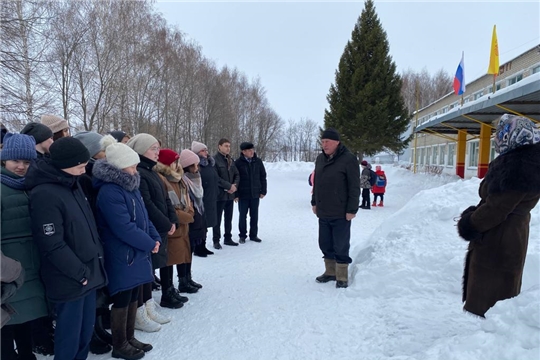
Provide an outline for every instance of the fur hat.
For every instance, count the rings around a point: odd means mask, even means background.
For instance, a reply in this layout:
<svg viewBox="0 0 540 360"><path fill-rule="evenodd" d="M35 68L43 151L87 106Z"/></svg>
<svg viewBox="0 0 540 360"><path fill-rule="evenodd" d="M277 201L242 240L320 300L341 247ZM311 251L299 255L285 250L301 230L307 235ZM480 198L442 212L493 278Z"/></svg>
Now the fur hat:
<svg viewBox="0 0 540 360"><path fill-rule="evenodd" d="M169 166L180 157L180 155L174 151L170 149L161 149L159 154L159 158L158 161L167 166Z"/></svg>
<svg viewBox="0 0 540 360"><path fill-rule="evenodd" d="M540 142L540 131L532 121L524 117L507 114L505 114L499 119L495 136L495 149L498 153L503 154L520 146L536 144Z"/></svg>
<svg viewBox="0 0 540 360"><path fill-rule="evenodd" d="M50 128L40 123L34 122L29 123L22 129L21 134L32 136L35 140L36 144L39 144L53 137L53 133Z"/></svg>
<svg viewBox="0 0 540 360"><path fill-rule="evenodd" d="M194 164L198 164L200 160L198 155L196 154L192 151L188 149L184 149L180 154L180 164L183 169L187 168L192 165Z"/></svg>
<svg viewBox="0 0 540 360"><path fill-rule="evenodd" d="M191 145L191 151L192 151L196 154L197 154L202 150L208 150L207 146L201 142L193 141Z"/></svg>
<svg viewBox="0 0 540 360"><path fill-rule="evenodd" d="M53 115L43 115L41 118L41 122L44 126L45 125L51 129L53 133L56 133L65 129L69 128L69 126L68 122L64 119L60 117Z"/></svg>
<svg viewBox="0 0 540 360"><path fill-rule="evenodd" d="M240 145L240 150L244 150L253 149L254 147L253 143L249 142L242 142Z"/></svg>
<svg viewBox="0 0 540 360"><path fill-rule="evenodd" d="M105 149L106 157L109 164L119 169L124 169L129 167L135 165L139 164L140 160L139 155L135 151L125 144L117 141L114 137L110 135L106 135L101 139L100 143L101 147Z"/></svg>
<svg viewBox="0 0 540 360"><path fill-rule="evenodd" d="M95 132L85 131L84 132L80 132L73 136L75 138L81 141L86 148L87 148L89 152L91 157L93 157L101 151L104 150L100 142L104 136Z"/></svg>
<svg viewBox="0 0 540 360"><path fill-rule="evenodd" d="M67 169L88 162L90 158L89 150L79 140L72 137L63 137L54 142L50 147L49 151L50 151L51 164L59 169Z"/></svg>
<svg viewBox="0 0 540 360"><path fill-rule="evenodd" d="M27 135L21 134L17 134L7 133L4 138L3 148L0 154L0 158L2 161L11 160L34 160L37 156L35 146L35 141L33 137Z"/></svg>
<svg viewBox="0 0 540 360"><path fill-rule="evenodd" d="M327 139L331 140L340 141L340 136L338 132L333 128L328 128L322 133L321 138L322 139Z"/></svg>
<svg viewBox="0 0 540 360"><path fill-rule="evenodd" d="M153 136L149 134L145 133L141 133L136 135L129 140L126 145L133 149L140 155L144 155L149 148L155 143L159 143L157 139Z"/></svg>

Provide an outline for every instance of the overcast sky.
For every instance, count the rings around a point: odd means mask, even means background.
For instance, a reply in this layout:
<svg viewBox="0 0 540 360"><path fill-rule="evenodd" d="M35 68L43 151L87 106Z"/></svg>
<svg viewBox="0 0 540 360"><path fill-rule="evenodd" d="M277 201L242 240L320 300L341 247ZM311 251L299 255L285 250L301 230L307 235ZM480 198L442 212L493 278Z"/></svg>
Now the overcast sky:
<svg viewBox="0 0 540 360"><path fill-rule="evenodd" d="M267 92L267 97L272 107L284 120L310 118L322 126L327 105L326 97L345 45L364 6L364 2L259 2L255 1L233 2L211 2L159 1L156 6L170 24L176 26L202 47L204 55L215 62L218 67L226 66L235 67L251 79L259 77ZM461 58L461 52L465 51L465 75L467 83L487 73L493 25L497 25L500 60L501 65L540 43L540 5L539 1L515 2L480 1L446 2L392 2L375 0L376 10L390 43L390 53L400 72L409 68L419 72L425 67L432 74L441 68L453 76Z"/></svg>

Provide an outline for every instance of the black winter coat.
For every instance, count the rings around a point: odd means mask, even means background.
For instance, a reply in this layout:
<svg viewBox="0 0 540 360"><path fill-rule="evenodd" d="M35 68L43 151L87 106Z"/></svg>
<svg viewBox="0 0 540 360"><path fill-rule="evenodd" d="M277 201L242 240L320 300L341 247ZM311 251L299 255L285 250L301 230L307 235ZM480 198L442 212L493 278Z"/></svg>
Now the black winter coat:
<svg viewBox="0 0 540 360"><path fill-rule="evenodd" d="M199 172L201 175L204 194L203 200L204 206L204 214L206 227L212 227L217 225L217 203L219 187L218 186L219 177L215 168L215 162L214 157L208 156L208 160L200 157Z"/></svg>
<svg viewBox="0 0 540 360"><path fill-rule="evenodd" d="M83 297L91 291L105 286L107 282L104 267L103 250L93 213L76 177L55 168L47 161L39 160L32 163L28 172L25 183L30 192L30 213L33 237L39 249L41 257L41 274L46 290L47 297L54 302L63 302L72 301ZM85 278L88 282L85 287L82 283Z"/></svg>
<svg viewBox="0 0 540 360"><path fill-rule="evenodd" d="M229 165L227 157L219 152L218 151L214 157L215 161L215 167L219 176L218 181L218 186L219 188L217 201L221 201L234 200L234 193L230 194L226 191L229 190L234 183L238 189L239 181L239 173L234 161L230 159L231 163L229 167Z"/></svg>
<svg viewBox="0 0 540 360"><path fill-rule="evenodd" d="M360 173L358 159L341 143L338 147L334 156L330 158L323 152L317 157L315 165L315 173L313 191L311 205L316 207L317 217L331 219L345 218L347 213L356 214L359 206L360 184Z"/></svg>
<svg viewBox="0 0 540 360"><path fill-rule="evenodd" d="M158 174L153 169L157 163L141 155L140 156L141 162L138 164L137 169L141 177L140 186L140 191L151 222L153 223L161 238L161 245L157 254L152 254L152 264L154 269L165 267L167 266L167 235L174 223L178 228L179 222L174 207L170 200L166 189Z"/></svg>
<svg viewBox="0 0 540 360"><path fill-rule="evenodd" d="M92 173L95 160L91 158L86 166L86 173L81 175L79 178L79 183L95 215L97 193L97 189L93 187L92 181L93 175Z"/></svg>
<svg viewBox="0 0 540 360"><path fill-rule="evenodd" d="M261 194L266 196L267 192L267 176L263 162L261 161L255 153L250 163L243 155L235 161L240 177L240 182L235 196L241 199L248 199L259 198Z"/></svg>

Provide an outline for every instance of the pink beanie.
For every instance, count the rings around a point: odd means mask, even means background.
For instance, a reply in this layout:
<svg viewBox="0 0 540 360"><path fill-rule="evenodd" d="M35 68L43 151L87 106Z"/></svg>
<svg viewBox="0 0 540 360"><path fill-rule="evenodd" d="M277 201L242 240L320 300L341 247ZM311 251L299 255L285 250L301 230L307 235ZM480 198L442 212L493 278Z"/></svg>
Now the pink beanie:
<svg viewBox="0 0 540 360"><path fill-rule="evenodd" d="M181 167L185 169L194 164L198 164L200 160L199 161L199 156L192 151L188 149L184 149L180 154L180 158L179 159Z"/></svg>

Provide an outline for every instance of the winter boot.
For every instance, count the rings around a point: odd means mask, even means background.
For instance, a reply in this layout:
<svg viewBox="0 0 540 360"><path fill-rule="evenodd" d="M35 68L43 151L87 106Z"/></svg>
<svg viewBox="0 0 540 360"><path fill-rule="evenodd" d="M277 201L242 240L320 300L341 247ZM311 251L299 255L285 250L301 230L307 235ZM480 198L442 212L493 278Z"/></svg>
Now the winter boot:
<svg viewBox="0 0 540 360"><path fill-rule="evenodd" d="M383 201L379 201L381 202L377 205L380 207L383 207L384 206Z"/></svg>
<svg viewBox="0 0 540 360"><path fill-rule="evenodd" d="M89 351L93 354L98 355L105 354L111 351L112 347L104 341L100 339L97 335L95 331L94 331L92 335L92 336L89 347Z"/></svg>
<svg viewBox="0 0 540 360"><path fill-rule="evenodd" d="M156 332L161 329L161 325L148 317L147 311L145 305L138 307L135 322L135 329L140 330L146 332Z"/></svg>
<svg viewBox="0 0 540 360"><path fill-rule="evenodd" d="M110 334L104 329L103 324L103 315L105 312L109 314L109 326L110 324L110 310L98 308L96 316L94 329L89 347L91 353L98 355L104 354L110 352L113 348L109 345L112 344L112 339Z"/></svg>
<svg viewBox="0 0 540 360"><path fill-rule="evenodd" d="M213 243L213 247L218 250L222 249L222 247L219 241L214 241Z"/></svg>
<svg viewBox="0 0 540 360"><path fill-rule="evenodd" d="M172 286L171 285L162 295L161 299L160 306L172 309L178 309L182 307L184 303L177 298L176 289Z"/></svg>
<svg viewBox="0 0 540 360"><path fill-rule="evenodd" d="M200 284L192 280L191 268L192 264L192 263L187 263L187 275L189 284L199 289L201 289L203 286Z"/></svg>
<svg viewBox="0 0 540 360"><path fill-rule="evenodd" d="M241 244L245 244L246 242L246 237L240 237L239 239L239 243Z"/></svg>
<svg viewBox="0 0 540 360"><path fill-rule="evenodd" d="M316 277L316 281L320 283L325 283L331 281L335 281L336 279L336 261L333 259L328 259L324 258L325 266L325 272L320 276Z"/></svg>
<svg viewBox="0 0 540 360"><path fill-rule="evenodd" d="M189 301L188 297L182 296L178 290L173 287L171 287L172 289L173 296L183 304Z"/></svg>
<svg viewBox="0 0 540 360"><path fill-rule="evenodd" d="M200 289L196 287L195 287L190 284L187 276L185 277L179 277L179 281L178 290L181 293L187 293L191 294L195 293Z"/></svg>
<svg viewBox="0 0 540 360"><path fill-rule="evenodd" d="M224 244L230 246L238 246L238 243L235 242L231 239L226 239L225 241L224 239Z"/></svg>
<svg viewBox="0 0 540 360"><path fill-rule="evenodd" d="M144 355L143 351L134 347L128 342L127 335L128 307L120 308L115 308L113 307L111 311L111 325L113 345L112 357L128 360L136 360L141 359Z"/></svg>
<svg viewBox="0 0 540 360"><path fill-rule="evenodd" d="M347 288L348 286L348 264L344 263L336 263L336 288Z"/></svg>
<svg viewBox="0 0 540 360"><path fill-rule="evenodd" d="M149 318L151 320L159 324L165 324L170 322L171 320L167 317L158 312L158 309L159 305L153 300L155 299L149 299L145 304L146 311Z"/></svg>
<svg viewBox="0 0 540 360"><path fill-rule="evenodd" d="M376 207L377 205L375 199L371 206Z"/></svg>
<svg viewBox="0 0 540 360"><path fill-rule="evenodd" d="M203 243L202 246L203 246L203 250L205 251L207 255L212 255L215 253L207 248L205 243Z"/></svg>
<svg viewBox="0 0 540 360"><path fill-rule="evenodd" d="M143 343L138 340L134 338L136 316L137 312L137 301L133 301L135 302L130 303L128 308L126 330L126 338L130 345L144 352L147 352L153 349L153 346L150 344Z"/></svg>

